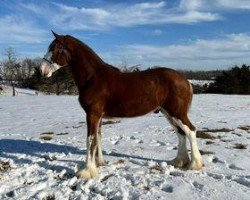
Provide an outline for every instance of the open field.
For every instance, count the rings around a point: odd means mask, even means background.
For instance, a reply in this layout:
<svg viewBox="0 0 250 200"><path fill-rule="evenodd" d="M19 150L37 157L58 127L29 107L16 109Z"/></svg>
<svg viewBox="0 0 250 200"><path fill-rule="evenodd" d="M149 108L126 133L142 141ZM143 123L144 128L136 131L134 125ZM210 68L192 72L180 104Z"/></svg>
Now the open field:
<svg viewBox="0 0 250 200"><path fill-rule="evenodd" d="M74 175L78 167L82 165L86 155L86 127L84 111L80 107L76 96L34 96L0 97L0 199L85 199L194 199L249 199L250 189L250 96L224 95L194 95L193 105L190 111L190 118L198 130L198 143L205 162L205 167L200 171L188 171L184 169L177 169L167 163L174 158L177 152L177 137L171 127L162 114L149 114L145 116L136 118L103 120L103 148L105 156L106 166L100 168L99 176L92 180L78 180Z"/></svg>

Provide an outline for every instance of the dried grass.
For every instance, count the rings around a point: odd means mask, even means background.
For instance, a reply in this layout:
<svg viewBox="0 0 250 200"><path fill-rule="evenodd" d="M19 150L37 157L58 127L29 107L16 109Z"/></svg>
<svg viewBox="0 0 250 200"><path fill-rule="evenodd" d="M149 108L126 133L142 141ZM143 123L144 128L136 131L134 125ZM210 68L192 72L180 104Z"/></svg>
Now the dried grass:
<svg viewBox="0 0 250 200"><path fill-rule="evenodd" d="M204 131L213 133L222 132L230 132L234 130L232 129L225 128L215 129L210 129L206 128Z"/></svg>
<svg viewBox="0 0 250 200"><path fill-rule="evenodd" d="M40 136L40 140L41 139L48 141L52 139L53 137L50 135L44 135Z"/></svg>
<svg viewBox="0 0 250 200"><path fill-rule="evenodd" d="M237 149L247 149L247 145L239 143L234 144L234 147L232 148Z"/></svg>
<svg viewBox="0 0 250 200"><path fill-rule="evenodd" d="M103 121L102 124L103 125L109 125L113 124L120 123L120 121L116 121L108 120L107 121Z"/></svg>
<svg viewBox="0 0 250 200"><path fill-rule="evenodd" d="M210 141L206 141L206 145L214 144L216 142Z"/></svg>
<svg viewBox="0 0 250 200"><path fill-rule="evenodd" d="M62 133L58 133L55 135L68 135L70 133L64 132Z"/></svg>
<svg viewBox="0 0 250 200"><path fill-rule="evenodd" d="M54 135L54 132L45 132L40 134L41 136L44 135Z"/></svg>
<svg viewBox="0 0 250 200"><path fill-rule="evenodd" d="M151 173L162 172L163 172L164 169L160 166L158 165L154 165L156 166L153 166L149 168Z"/></svg>
<svg viewBox="0 0 250 200"><path fill-rule="evenodd" d="M205 155L214 154L216 153L209 151L200 150L201 155Z"/></svg>
<svg viewBox="0 0 250 200"><path fill-rule="evenodd" d="M237 128L245 131L249 131L250 129L250 125L242 125Z"/></svg>
<svg viewBox="0 0 250 200"><path fill-rule="evenodd" d="M211 139L212 140L216 139L216 137L209 134L201 130L199 130L198 132L197 130L196 137L198 138L207 139Z"/></svg>
<svg viewBox="0 0 250 200"><path fill-rule="evenodd" d="M11 167L10 168L10 164L7 160L7 162L3 161L0 161L0 172L4 172L10 169Z"/></svg>

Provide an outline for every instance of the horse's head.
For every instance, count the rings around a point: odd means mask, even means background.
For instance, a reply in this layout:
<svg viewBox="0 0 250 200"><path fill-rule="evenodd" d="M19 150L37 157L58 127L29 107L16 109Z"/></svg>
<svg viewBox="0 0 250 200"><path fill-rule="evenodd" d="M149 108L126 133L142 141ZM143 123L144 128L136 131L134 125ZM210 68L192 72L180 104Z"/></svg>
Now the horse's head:
<svg viewBox="0 0 250 200"><path fill-rule="evenodd" d="M55 38L51 44L50 45L47 52L43 58L44 62L43 61L40 67L40 71L42 75L48 77L52 76L53 73L62 67L68 66L71 59L71 56L66 46L66 37L55 33L52 30L52 32L55 37Z"/></svg>

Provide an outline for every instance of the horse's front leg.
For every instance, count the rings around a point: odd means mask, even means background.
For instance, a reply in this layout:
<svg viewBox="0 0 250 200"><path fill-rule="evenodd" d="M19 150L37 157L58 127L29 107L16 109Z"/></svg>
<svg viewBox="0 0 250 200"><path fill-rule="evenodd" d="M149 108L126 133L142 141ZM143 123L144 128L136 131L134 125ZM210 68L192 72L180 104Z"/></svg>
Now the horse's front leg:
<svg viewBox="0 0 250 200"><path fill-rule="evenodd" d="M102 122L100 119L99 126L97 137L97 150L98 148L97 153L96 162L98 167L101 166L103 166L105 163L103 156L102 149L102 135L101 130Z"/></svg>
<svg viewBox="0 0 250 200"><path fill-rule="evenodd" d="M96 164L96 156L98 149L98 130L101 117L98 116L98 115L90 113L87 113L87 152L85 168L84 169L80 169L76 174L77 177L80 178L88 179L96 177L98 174L98 168Z"/></svg>

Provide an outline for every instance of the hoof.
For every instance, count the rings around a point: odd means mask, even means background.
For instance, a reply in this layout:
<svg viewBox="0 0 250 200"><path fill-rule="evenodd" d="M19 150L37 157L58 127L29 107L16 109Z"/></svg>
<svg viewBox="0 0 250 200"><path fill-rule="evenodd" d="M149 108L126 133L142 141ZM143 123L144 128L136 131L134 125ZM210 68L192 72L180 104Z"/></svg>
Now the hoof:
<svg viewBox="0 0 250 200"><path fill-rule="evenodd" d="M105 161L103 159L102 161L98 161L97 164L98 167L103 166L105 165Z"/></svg>
<svg viewBox="0 0 250 200"><path fill-rule="evenodd" d="M98 168L94 167L89 167L78 171L76 174L77 178L82 179L88 179L95 178L98 174Z"/></svg>
<svg viewBox="0 0 250 200"><path fill-rule="evenodd" d="M176 168L182 168L188 166L188 165L190 162L189 158L187 157L188 158L183 158L177 157L171 161L170 164L172 165Z"/></svg>
<svg viewBox="0 0 250 200"><path fill-rule="evenodd" d="M198 159L191 161L190 165L188 167L189 170L198 170L202 169L202 168L204 165L202 158L201 158L199 159Z"/></svg>

